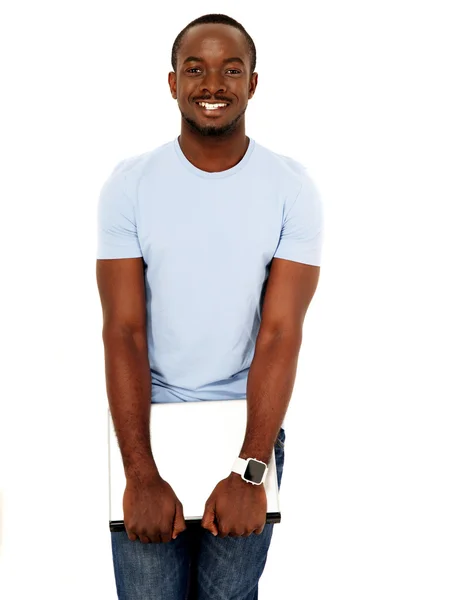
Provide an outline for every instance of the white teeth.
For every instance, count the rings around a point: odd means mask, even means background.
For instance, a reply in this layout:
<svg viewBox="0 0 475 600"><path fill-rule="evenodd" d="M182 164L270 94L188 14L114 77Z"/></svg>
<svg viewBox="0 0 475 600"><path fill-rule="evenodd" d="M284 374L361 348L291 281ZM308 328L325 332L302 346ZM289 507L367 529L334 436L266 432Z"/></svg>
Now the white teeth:
<svg viewBox="0 0 475 600"><path fill-rule="evenodd" d="M223 103L219 104L218 103L214 104L210 104L205 102L199 102L199 105L207 109L208 110L214 110L220 107L224 107L227 106L227 105Z"/></svg>

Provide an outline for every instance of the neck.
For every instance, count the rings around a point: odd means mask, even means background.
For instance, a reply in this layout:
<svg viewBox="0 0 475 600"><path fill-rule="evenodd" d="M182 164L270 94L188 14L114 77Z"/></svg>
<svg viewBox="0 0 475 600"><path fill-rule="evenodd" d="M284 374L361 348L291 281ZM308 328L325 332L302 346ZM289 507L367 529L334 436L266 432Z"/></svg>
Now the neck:
<svg viewBox="0 0 475 600"><path fill-rule="evenodd" d="M178 140L181 150L186 157L193 165L202 170L210 172L217 172L227 170L231 168L240 162L246 153L250 139L246 136L244 127L239 127L228 135L218 136L204 136L191 129L186 122L182 122L181 132Z"/></svg>

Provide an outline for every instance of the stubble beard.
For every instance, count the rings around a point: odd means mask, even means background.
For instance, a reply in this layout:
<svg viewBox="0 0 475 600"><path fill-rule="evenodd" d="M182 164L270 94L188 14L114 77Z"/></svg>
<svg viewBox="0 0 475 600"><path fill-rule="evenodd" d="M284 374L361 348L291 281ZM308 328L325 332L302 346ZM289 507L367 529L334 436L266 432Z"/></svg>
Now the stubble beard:
<svg viewBox="0 0 475 600"><path fill-rule="evenodd" d="M206 125L208 126L200 126L197 122L186 115L180 110L182 117L192 130L200 135L210 137L216 137L229 135L233 133L236 129L244 114L247 107L232 120L232 121L224 125L220 126Z"/></svg>

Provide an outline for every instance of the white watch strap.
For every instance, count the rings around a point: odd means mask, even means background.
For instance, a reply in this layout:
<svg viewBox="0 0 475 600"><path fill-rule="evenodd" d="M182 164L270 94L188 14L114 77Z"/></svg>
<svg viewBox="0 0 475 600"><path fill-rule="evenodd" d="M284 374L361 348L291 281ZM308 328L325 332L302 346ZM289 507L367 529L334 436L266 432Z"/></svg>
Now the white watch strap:
<svg viewBox="0 0 475 600"><path fill-rule="evenodd" d="M232 471L241 475L242 476L244 475L247 465L247 459L244 459L239 457L235 459L232 469Z"/></svg>

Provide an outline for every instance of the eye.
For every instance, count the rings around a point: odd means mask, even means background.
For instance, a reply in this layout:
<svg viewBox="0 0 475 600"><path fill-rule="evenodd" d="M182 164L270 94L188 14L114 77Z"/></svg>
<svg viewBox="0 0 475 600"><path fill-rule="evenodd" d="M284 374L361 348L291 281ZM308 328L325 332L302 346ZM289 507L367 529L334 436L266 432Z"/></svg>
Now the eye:
<svg viewBox="0 0 475 600"><path fill-rule="evenodd" d="M189 72L199 70L199 68L191 68L186 71Z"/></svg>
<svg viewBox="0 0 475 600"><path fill-rule="evenodd" d="M228 69L228 71L235 71L233 72L239 74L240 72L240 70L236 69Z"/></svg>

